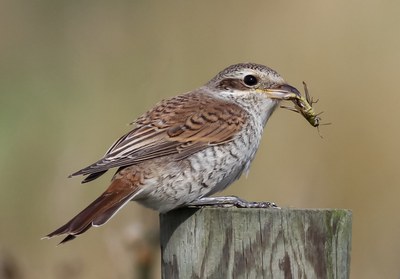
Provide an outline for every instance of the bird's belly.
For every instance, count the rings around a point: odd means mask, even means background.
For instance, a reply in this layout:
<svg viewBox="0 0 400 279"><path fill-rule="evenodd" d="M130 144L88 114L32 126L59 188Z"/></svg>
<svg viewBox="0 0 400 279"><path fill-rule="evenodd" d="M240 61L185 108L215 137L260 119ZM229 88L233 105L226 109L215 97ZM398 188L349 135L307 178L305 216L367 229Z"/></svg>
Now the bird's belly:
<svg viewBox="0 0 400 279"><path fill-rule="evenodd" d="M166 162L156 165L165 167L155 169L155 174L152 179L145 183L145 189L140 195L133 199L148 207L152 208L161 212L165 212L193 201L201 197L208 196L223 190L233 182L239 178L241 174L249 168L250 163L255 155L260 139L255 137L247 138L241 137L233 141L222 145L212 146L194 154L183 160Z"/></svg>

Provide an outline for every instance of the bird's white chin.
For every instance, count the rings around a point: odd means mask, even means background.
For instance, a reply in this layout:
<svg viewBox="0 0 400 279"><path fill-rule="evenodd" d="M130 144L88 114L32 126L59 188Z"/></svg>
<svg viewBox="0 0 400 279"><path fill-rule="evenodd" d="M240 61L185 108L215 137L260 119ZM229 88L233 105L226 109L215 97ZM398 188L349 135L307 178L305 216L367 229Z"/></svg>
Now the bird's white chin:
<svg viewBox="0 0 400 279"><path fill-rule="evenodd" d="M220 92L217 97L223 99L232 101L239 104L251 115L253 116L255 120L261 120L261 124L263 128L271 115L279 105L280 101L279 99L274 99L268 98L265 94L261 93L251 92L251 93L238 90L230 90L232 91Z"/></svg>
<svg viewBox="0 0 400 279"><path fill-rule="evenodd" d="M273 99L267 98L265 95L258 93L254 94L250 94L252 95L252 98L256 99L252 102L251 102L246 101L243 105L246 109L250 115L254 117L255 121L261 121L260 123L262 127L264 127L269 118L278 106L280 102L281 101L277 99Z"/></svg>
<svg viewBox="0 0 400 279"><path fill-rule="evenodd" d="M259 115L262 115L262 125L265 126L269 118L276 109L278 106L280 102L280 100L266 99L266 101L264 105L264 110L263 108Z"/></svg>

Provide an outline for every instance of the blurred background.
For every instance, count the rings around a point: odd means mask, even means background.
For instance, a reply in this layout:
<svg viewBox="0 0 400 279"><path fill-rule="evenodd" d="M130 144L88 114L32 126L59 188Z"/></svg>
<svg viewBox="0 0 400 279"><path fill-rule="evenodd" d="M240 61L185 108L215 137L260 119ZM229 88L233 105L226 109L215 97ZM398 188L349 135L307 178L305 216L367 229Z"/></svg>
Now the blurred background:
<svg viewBox="0 0 400 279"><path fill-rule="evenodd" d="M317 208L345 208L353 210L353 230L351 278L400 278L399 158L400 142L399 120L400 18L400 1L189 1L94 1L0 0L0 268L3 278L142 278L159 278L158 214L132 202L104 227L93 229L67 245L55 247L60 239L40 241L41 237L63 224L98 196L108 185L112 172L89 184L80 185L81 178L66 179L68 175L100 158L115 139L129 130L129 123L160 100L199 87L228 65L249 61L267 65L278 71L291 84L302 90L302 80L307 81L311 95L321 100L315 105L316 111L324 111L323 120L334 124L320 127L321 136L300 115L280 109L270 119L261 145L248 177L243 177L222 194L237 195L249 200L271 200L284 207Z"/></svg>

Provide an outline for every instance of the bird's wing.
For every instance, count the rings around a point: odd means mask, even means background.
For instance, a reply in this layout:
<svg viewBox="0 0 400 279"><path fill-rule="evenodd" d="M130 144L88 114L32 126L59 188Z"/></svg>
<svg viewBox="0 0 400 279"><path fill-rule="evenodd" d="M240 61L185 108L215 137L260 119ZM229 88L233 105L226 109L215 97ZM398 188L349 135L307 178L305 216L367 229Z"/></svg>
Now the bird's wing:
<svg viewBox="0 0 400 279"><path fill-rule="evenodd" d="M116 141L107 152L104 157L95 163L71 175L90 175L83 181L86 182L95 179L109 169L116 167L122 167L165 156L172 155L171 160L178 160L189 156L211 145L217 145L231 140L243 128L247 115L246 111L236 104L215 98L207 94L197 92L179 96L163 101L141 117L134 123L136 127Z"/></svg>

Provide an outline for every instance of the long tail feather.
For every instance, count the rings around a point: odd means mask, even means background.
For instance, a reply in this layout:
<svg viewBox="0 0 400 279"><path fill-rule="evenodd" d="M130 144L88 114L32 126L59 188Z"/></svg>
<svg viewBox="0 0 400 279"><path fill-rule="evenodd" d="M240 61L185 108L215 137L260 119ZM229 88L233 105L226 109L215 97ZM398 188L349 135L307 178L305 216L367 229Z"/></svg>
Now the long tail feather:
<svg viewBox="0 0 400 279"><path fill-rule="evenodd" d="M97 227L104 224L109 220L128 202L139 192L138 187L124 181L118 179L113 181L107 190L87 207L64 225L43 238L50 238L61 235L67 234L67 237L62 240L60 244L73 240L76 236L82 234L93 226Z"/></svg>

